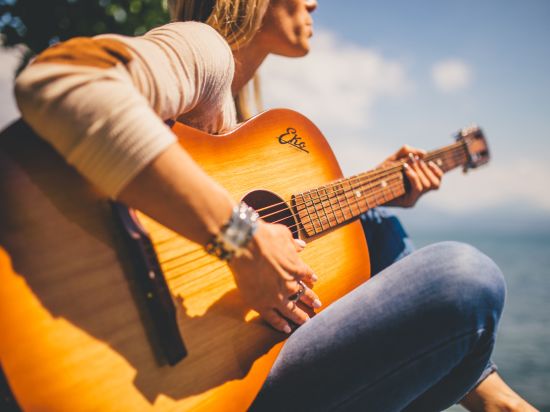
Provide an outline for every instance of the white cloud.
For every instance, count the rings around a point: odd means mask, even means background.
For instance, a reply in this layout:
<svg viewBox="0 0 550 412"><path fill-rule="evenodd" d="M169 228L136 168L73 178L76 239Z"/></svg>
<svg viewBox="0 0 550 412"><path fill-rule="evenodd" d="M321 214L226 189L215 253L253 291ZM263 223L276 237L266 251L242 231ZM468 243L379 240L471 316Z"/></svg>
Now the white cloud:
<svg viewBox="0 0 550 412"><path fill-rule="evenodd" d="M465 62L455 59L449 59L436 63L432 69L432 78L437 88L442 92L449 93L461 90L466 88L470 85L472 77L472 70Z"/></svg>
<svg viewBox="0 0 550 412"><path fill-rule="evenodd" d="M371 169L396 150L404 143L415 143L407 141L389 140L376 136L373 130L366 131L373 118L373 108L383 99L400 97L413 90L414 85L403 65L398 62L389 60L378 52L344 42L331 33L326 31L316 34L310 55L301 59L269 58L262 70L264 93L267 107L287 107L296 109L311 118L325 134L342 166L345 176ZM442 188L438 192L426 196L420 203L449 212L461 212L500 207L503 203L524 202L550 212L550 191L541 190L550 180L550 171L543 161L532 160L515 160L506 164L493 161L487 166L466 176L456 171L445 176ZM472 79L472 71L466 63L456 59L443 61L433 67L434 80L441 91L450 92L468 87Z"/></svg>
<svg viewBox="0 0 550 412"><path fill-rule="evenodd" d="M308 57L297 59L284 58L275 56L268 58L261 71L263 77L264 93L268 108L282 106L295 109L309 117L324 128L336 125L345 125L349 128L364 128L369 124L373 104L379 99L387 97L398 97L408 92L412 87L411 81L407 78L404 66L398 62L388 60L375 51L341 41L331 32L319 30L312 40L312 49Z"/></svg>
<svg viewBox="0 0 550 412"><path fill-rule="evenodd" d="M526 204L550 212L550 191L545 190L550 180L550 169L543 160L520 158L507 162L493 162L479 169L468 172L465 177L455 171L444 177L443 185L436 196L428 195L425 202L434 208L455 212L461 212L478 209L497 209L503 205L516 204Z"/></svg>

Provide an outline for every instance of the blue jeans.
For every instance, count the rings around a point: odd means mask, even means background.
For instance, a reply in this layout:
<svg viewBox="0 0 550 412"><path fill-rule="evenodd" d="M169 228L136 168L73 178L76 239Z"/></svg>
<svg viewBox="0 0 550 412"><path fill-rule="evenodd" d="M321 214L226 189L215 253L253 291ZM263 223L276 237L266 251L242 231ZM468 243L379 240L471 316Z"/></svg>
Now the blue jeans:
<svg viewBox="0 0 550 412"><path fill-rule="evenodd" d="M360 216L361 221L369 249L371 268L371 276L375 275L390 265L413 252L415 248L412 242L405 231L397 217L391 213L384 207L372 209Z"/></svg>
<svg viewBox="0 0 550 412"><path fill-rule="evenodd" d="M332 411L336 410L367 411L439 411L457 402L484 376L494 368L490 361L498 323L504 302L505 288L503 277L497 266L487 257L471 246L455 242L443 242L423 248L404 257L328 307L294 332L285 344L251 410L256 411Z"/></svg>

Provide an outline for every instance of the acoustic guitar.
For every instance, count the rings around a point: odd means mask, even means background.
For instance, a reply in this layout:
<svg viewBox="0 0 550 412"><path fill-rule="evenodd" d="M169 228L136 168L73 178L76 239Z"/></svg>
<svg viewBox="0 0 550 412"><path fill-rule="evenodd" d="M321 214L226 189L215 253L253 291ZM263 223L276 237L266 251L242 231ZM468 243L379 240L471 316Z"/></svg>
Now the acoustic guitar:
<svg viewBox="0 0 550 412"><path fill-rule="evenodd" d="M246 410L258 392L285 340L285 335L272 329L242 302L227 264L207 254L201 247L154 221L150 217L107 199L90 185L21 120L4 131L0 139L0 362L17 401L24 411L215 411ZM320 277L314 289L326 306L369 278L369 253L358 215L404 194L407 188L401 163L344 178L333 152L317 127L299 113L286 110L271 110L255 117L224 136L212 136L177 123L172 128L181 144L204 169L234 195L256 209L266 221L282 223L309 245L300 255ZM446 172L460 166L466 169L477 167L490 159L486 141L478 127L459 132L456 142L426 155Z"/></svg>

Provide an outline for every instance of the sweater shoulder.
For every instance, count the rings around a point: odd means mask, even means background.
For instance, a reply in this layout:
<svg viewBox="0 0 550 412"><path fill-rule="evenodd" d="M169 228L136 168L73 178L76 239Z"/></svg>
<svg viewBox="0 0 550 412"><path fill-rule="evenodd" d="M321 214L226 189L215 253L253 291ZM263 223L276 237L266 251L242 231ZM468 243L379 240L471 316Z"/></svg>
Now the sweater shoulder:
<svg viewBox="0 0 550 412"><path fill-rule="evenodd" d="M187 22L174 22L156 28L146 33L143 37L148 39L161 41L176 49L183 48L192 51L194 58L203 60L211 68L218 68L227 71L229 67L233 67L233 57L231 49L226 40L213 28L206 24L198 22L189 21Z"/></svg>

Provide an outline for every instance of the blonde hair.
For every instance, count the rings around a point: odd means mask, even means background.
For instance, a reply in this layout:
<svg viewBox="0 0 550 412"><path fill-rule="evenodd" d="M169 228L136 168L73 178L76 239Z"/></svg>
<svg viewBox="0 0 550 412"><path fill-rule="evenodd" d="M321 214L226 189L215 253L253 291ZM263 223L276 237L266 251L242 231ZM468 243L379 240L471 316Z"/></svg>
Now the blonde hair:
<svg viewBox="0 0 550 412"><path fill-rule="evenodd" d="M221 34L227 41L232 50L237 50L249 43L259 29L270 0L168 0L170 14L173 21L187 21L191 20L203 22L211 26ZM259 77L256 73L253 80L239 91L235 97L238 120L243 121L251 117L255 112L262 109ZM256 110L252 108L253 102Z"/></svg>

